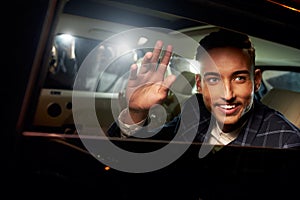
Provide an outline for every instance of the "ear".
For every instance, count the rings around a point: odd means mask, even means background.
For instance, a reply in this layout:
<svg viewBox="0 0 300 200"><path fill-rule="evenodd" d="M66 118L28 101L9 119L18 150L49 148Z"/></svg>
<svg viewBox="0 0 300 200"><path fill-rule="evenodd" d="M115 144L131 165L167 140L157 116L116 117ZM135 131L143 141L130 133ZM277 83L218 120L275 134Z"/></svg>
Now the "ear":
<svg viewBox="0 0 300 200"><path fill-rule="evenodd" d="M201 77L200 74L195 74L195 79L197 91L200 93L202 93L201 81Z"/></svg>
<svg viewBox="0 0 300 200"><path fill-rule="evenodd" d="M260 69L256 69L254 73L254 85L255 83L254 87L254 91L257 92L259 90L261 83L262 78L262 74Z"/></svg>

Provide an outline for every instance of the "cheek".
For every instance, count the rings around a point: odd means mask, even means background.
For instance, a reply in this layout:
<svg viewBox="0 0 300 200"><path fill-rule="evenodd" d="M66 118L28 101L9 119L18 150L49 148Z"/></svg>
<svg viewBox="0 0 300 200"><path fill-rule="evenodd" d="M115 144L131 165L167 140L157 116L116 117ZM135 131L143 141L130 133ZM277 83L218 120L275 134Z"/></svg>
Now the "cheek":
<svg viewBox="0 0 300 200"><path fill-rule="evenodd" d="M224 93L225 89L223 85L223 84L214 85L212 86L206 84L204 85L203 83L202 92L203 96L204 96L210 100L211 101L212 101L224 96Z"/></svg>
<svg viewBox="0 0 300 200"><path fill-rule="evenodd" d="M236 96L244 99L251 99L254 95L254 85L251 83L248 84L238 85L235 87L235 92Z"/></svg>
<svg viewBox="0 0 300 200"><path fill-rule="evenodd" d="M202 89L200 93L202 94L204 103L206 107L210 112L211 110L211 105L214 100L212 100L216 98L216 93L213 89L208 87L204 85L201 86L203 86Z"/></svg>
<svg viewBox="0 0 300 200"><path fill-rule="evenodd" d="M253 103L254 93L253 84L248 85L250 86L240 88L237 90L236 91L236 95L237 101L238 101L243 104L243 108L245 108L241 111L244 113L248 112L251 107L252 103Z"/></svg>
<svg viewBox="0 0 300 200"><path fill-rule="evenodd" d="M204 95L203 93L203 100L205 105L207 109L207 110L211 111L212 110L211 106L212 100L211 102L211 97L208 95Z"/></svg>

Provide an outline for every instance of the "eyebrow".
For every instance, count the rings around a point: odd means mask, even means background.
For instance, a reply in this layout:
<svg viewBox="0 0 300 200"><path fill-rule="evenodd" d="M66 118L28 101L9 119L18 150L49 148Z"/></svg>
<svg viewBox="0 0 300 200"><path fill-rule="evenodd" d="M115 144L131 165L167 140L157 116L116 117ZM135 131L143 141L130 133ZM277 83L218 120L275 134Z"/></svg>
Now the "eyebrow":
<svg viewBox="0 0 300 200"><path fill-rule="evenodd" d="M220 74L216 72L205 72L204 74L204 78L206 76L220 76Z"/></svg>
<svg viewBox="0 0 300 200"><path fill-rule="evenodd" d="M232 74L235 75L242 74L246 74L250 75L250 71L246 70L239 70L241 71L236 71Z"/></svg>
<svg viewBox="0 0 300 200"><path fill-rule="evenodd" d="M233 75L244 74L250 74L250 71L246 70L241 70L233 72L232 76ZM204 74L204 78L206 76L220 76L220 73L214 72L205 72Z"/></svg>

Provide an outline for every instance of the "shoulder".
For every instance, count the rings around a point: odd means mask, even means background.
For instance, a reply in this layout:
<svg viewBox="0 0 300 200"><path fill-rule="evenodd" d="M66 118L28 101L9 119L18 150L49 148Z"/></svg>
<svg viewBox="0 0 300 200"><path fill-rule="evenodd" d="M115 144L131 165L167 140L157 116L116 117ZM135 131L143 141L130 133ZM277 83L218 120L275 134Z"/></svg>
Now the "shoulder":
<svg viewBox="0 0 300 200"><path fill-rule="evenodd" d="M256 117L258 117L262 118L262 122L267 124L271 123L269 127L269 128L274 129L283 129L294 130L299 132L299 128L295 125L289 120L280 112L258 101L255 101L254 108L254 113L258 113Z"/></svg>
<svg viewBox="0 0 300 200"><path fill-rule="evenodd" d="M284 115L277 111L257 101L254 106L254 111L253 120L255 124L259 127L256 137L259 138L266 143L275 144L279 144L277 146L284 148L292 148L296 147L299 148L300 144L300 129L295 125L288 120Z"/></svg>

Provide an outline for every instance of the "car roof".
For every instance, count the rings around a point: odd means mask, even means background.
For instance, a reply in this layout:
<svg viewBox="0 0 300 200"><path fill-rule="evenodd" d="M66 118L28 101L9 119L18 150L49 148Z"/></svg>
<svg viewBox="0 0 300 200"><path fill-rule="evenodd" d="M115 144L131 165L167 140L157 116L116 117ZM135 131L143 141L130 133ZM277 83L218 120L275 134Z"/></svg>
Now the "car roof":
<svg viewBox="0 0 300 200"><path fill-rule="evenodd" d="M300 43L296 41L291 41L292 37L297 40L300 30L298 23L300 19L299 13L300 7L299 1L293 0L288 2L280 0L271 1L269 0L265 1L257 0L246 1L230 0L225 1L219 0L198 0L178 1L168 0L160 1L158 0L148 1L126 0L128 1L116 0L111 1L103 0L88 0L84 1L78 0L73 0L68 2L64 8L64 12L90 18L99 19L135 26L150 26L170 28L175 30L182 29L198 25L205 25L209 24L247 33L251 35L298 48L300 48Z"/></svg>
<svg viewBox="0 0 300 200"><path fill-rule="evenodd" d="M181 1L176 2L167 0L162 2L154 0L150 3L146 2L132 1L106 1L102 0L94 1L84 1L84 9L81 8L81 1L74 0L67 3L57 25L56 33L70 33L78 36L102 41L115 34L137 27L159 27L172 29L186 34L194 39L198 42L202 38L208 33L216 29L224 27L249 34L253 42L256 49L256 65L261 66L267 65L278 66L295 66L300 67L300 49L298 35L300 35L300 30L297 21L300 21L299 12L296 8L300 7L298 3L293 1L290 8L285 7L280 1L259 1L245 2L241 3L234 0L230 0L225 2L216 0L210 1L189 1L185 2ZM276 13L280 11L280 17ZM210 8L209 12L205 10Z"/></svg>

